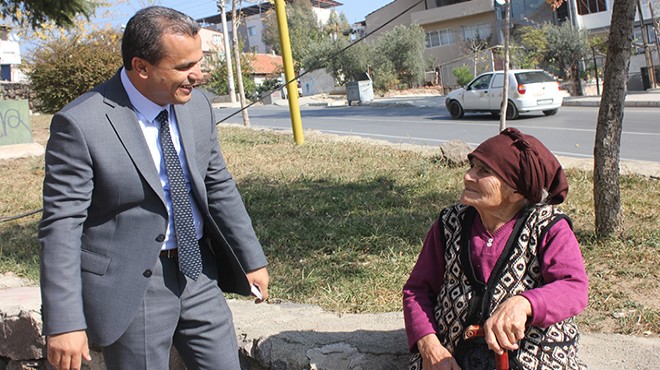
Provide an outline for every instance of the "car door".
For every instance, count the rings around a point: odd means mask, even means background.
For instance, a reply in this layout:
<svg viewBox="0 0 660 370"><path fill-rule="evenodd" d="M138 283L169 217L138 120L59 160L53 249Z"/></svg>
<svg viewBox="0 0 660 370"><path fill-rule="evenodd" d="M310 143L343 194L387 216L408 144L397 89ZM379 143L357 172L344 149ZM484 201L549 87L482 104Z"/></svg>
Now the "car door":
<svg viewBox="0 0 660 370"><path fill-rule="evenodd" d="M470 83L466 88L463 105L465 110L485 110L489 109L490 99L488 94L492 77L492 73L488 73L480 76Z"/></svg>
<svg viewBox="0 0 660 370"><path fill-rule="evenodd" d="M488 94L489 96L489 109L494 110L501 110L501 104L503 97L504 73L495 73L493 77L491 82L491 86Z"/></svg>

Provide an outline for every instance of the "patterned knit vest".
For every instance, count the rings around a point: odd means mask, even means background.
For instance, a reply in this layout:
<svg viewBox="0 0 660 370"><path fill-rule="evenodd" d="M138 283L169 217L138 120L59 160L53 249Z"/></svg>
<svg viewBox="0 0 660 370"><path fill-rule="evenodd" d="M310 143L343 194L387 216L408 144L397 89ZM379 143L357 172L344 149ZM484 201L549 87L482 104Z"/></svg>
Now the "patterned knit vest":
<svg viewBox="0 0 660 370"><path fill-rule="evenodd" d="M560 219L565 219L570 223L570 219L552 206L531 207L519 218L503 251L494 268L487 284L478 281L471 264L469 243L471 227L476 212L473 208L462 205L456 205L444 210L440 216L446 242L444 283L438 296L438 302L434 312L438 327L438 335L442 344L453 354L462 338L464 329L471 324L484 324L486 320L503 301L524 291L543 285L538 245L548 229ZM547 328L527 327L525 339L519 343L519 349L509 354L512 369L538 370L563 369L587 369L579 360L577 355L578 329L572 317Z"/></svg>

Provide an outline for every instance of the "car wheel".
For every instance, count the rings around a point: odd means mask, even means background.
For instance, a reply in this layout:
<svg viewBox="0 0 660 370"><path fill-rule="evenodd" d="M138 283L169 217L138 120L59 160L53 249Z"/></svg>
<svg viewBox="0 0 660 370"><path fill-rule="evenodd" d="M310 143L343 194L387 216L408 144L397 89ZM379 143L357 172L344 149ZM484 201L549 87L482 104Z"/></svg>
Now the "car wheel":
<svg viewBox="0 0 660 370"><path fill-rule="evenodd" d="M461 105L458 101L454 100L452 100L449 104L448 109L450 114L452 118L457 119L462 118L464 114L464 111Z"/></svg>
<svg viewBox="0 0 660 370"><path fill-rule="evenodd" d="M515 104L510 101L509 100L507 107L507 109L506 118L510 120L514 120L518 118L519 116L519 112L515 105Z"/></svg>
<svg viewBox="0 0 660 370"><path fill-rule="evenodd" d="M543 111L544 115L549 116L555 115L558 111L559 108L554 108L556 109L545 110Z"/></svg>

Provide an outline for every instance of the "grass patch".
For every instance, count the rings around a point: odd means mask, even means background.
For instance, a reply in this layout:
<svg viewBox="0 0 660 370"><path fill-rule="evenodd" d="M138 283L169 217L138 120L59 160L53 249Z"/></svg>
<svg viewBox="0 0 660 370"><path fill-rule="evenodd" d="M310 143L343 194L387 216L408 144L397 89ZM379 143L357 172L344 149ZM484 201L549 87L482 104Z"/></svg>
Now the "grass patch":
<svg viewBox="0 0 660 370"><path fill-rule="evenodd" d="M335 312L380 312L401 310L401 289L414 263L428 229L442 208L455 203L460 193L464 168L448 168L429 154L364 143L330 140L325 136L307 134L305 145L295 146L291 136L274 132L249 130L234 126L220 126L221 141L228 165L238 184L270 262L272 299L319 305ZM572 219L584 254L591 285L589 308L578 318L583 328L595 332L657 335L660 331L660 276L657 267L660 262L660 232L656 229L660 211L660 182L635 176L622 177L621 184L625 231L619 239L602 242L595 242L591 173L574 170L567 170L571 192L562 208ZM41 158L0 162L0 169L4 175L0 181L1 217L13 215L40 207L43 164ZM0 224L0 272L10 271L38 280L38 242L35 238L39 215Z"/></svg>

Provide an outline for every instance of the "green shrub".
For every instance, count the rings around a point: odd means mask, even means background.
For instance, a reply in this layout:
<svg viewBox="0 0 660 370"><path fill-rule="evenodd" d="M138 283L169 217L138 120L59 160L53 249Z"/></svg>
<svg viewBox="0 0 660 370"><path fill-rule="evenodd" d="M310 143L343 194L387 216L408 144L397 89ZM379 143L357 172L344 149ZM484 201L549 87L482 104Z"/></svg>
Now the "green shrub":
<svg viewBox="0 0 660 370"><path fill-rule="evenodd" d="M462 67L453 68L452 73L456 78L459 85L463 86L470 82L474 77L471 72L469 68L465 66L460 66Z"/></svg>
<svg viewBox="0 0 660 370"><path fill-rule="evenodd" d="M120 47L121 33L112 29L105 29L85 34L65 35L43 42L26 57L26 70L31 82L31 87L37 98L36 109L44 113L55 113L80 95L108 79L115 73L122 64Z"/></svg>
<svg viewBox="0 0 660 370"><path fill-rule="evenodd" d="M225 61L223 58L219 58L211 63L211 71L209 79L205 86L210 91L218 95L229 95L228 75ZM248 56L244 52L241 56L241 69L243 77L243 84L246 97L252 99L256 97L257 92L257 88L256 84L252 78L252 72L253 70L248 59ZM234 70L234 78L235 92L238 93L237 75L236 71L235 62L232 58L232 67Z"/></svg>

